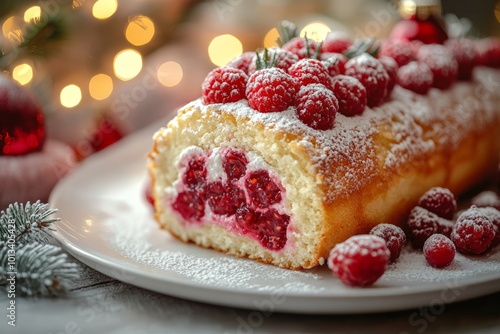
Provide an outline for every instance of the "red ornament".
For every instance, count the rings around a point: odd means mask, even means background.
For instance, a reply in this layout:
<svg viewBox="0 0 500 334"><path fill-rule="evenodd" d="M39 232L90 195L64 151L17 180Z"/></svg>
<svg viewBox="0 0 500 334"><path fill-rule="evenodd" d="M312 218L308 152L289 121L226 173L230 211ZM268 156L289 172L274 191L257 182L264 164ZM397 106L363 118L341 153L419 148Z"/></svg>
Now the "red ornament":
<svg viewBox="0 0 500 334"><path fill-rule="evenodd" d="M45 139L45 130L44 117L40 106L27 90L17 85L9 78L0 74L0 155L16 156L38 151L42 149Z"/></svg>
<svg viewBox="0 0 500 334"><path fill-rule="evenodd" d="M390 35L390 39L410 41L418 40L426 44L442 44L448 37L444 24L441 18L441 4L439 0L431 1L426 1L416 0L410 1L406 0L400 2L400 6L399 10L403 20L399 21L393 28Z"/></svg>
<svg viewBox="0 0 500 334"><path fill-rule="evenodd" d="M121 132L113 122L107 116L103 116L97 120L96 124L96 128L93 133L90 143L95 151L99 151L113 144L123 138L123 134Z"/></svg>

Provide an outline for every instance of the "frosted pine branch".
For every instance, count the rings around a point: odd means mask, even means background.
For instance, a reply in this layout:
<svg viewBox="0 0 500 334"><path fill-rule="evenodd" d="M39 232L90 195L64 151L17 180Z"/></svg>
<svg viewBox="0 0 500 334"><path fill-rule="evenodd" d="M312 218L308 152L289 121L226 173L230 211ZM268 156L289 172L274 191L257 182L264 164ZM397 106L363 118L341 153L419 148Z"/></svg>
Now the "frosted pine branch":
<svg viewBox="0 0 500 334"><path fill-rule="evenodd" d="M37 242L21 245L18 247L13 247L0 241L0 285L6 285L8 289L11 282L7 280L14 278L16 294L23 296L60 296L67 293L67 286L71 279L79 277L79 266L75 263L69 262L66 254L62 252L60 247L47 244L41 244Z"/></svg>
<svg viewBox="0 0 500 334"><path fill-rule="evenodd" d="M47 230L51 230L51 224L61 219L48 217L57 212L57 209L50 209L48 204L44 204L39 201L32 204L28 201L25 205L17 203L10 204L6 210L0 213L0 240L5 242L10 239L14 239L18 243L26 243L35 241L44 243L48 241L47 234Z"/></svg>

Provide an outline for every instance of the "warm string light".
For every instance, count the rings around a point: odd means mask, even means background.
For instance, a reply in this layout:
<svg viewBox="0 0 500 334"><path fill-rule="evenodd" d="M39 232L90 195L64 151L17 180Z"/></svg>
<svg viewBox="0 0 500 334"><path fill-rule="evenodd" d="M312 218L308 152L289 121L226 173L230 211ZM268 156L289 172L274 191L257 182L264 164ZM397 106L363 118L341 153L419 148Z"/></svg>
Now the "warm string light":
<svg viewBox="0 0 500 334"><path fill-rule="evenodd" d="M242 44L239 39L232 35L228 34L224 34L214 37L210 43L208 48L208 52L210 59L214 64L218 66L222 66L226 65L229 61L238 56L242 54L243 50Z"/></svg>
<svg viewBox="0 0 500 334"><path fill-rule="evenodd" d="M318 21L314 22L312 22L308 24L301 30L300 35L302 37L306 36L311 39L317 42L320 42L324 40L329 32L331 32L331 30L328 25L322 22Z"/></svg>
<svg viewBox="0 0 500 334"><path fill-rule="evenodd" d="M115 76L124 81L130 80L135 77L139 74L142 68L142 58L141 54L137 51L133 49L126 49L119 52L115 57L113 63L113 67Z"/></svg>
<svg viewBox="0 0 500 334"><path fill-rule="evenodd" d="M81 89L77 85L71 84L66 86L61 90L60 97L60 101L61 105L67 108L72 108L76 106L81 102L82 98L82 94Z"/></svg>
<svg viewBox="0 0 500 334"><path fill-rule="evenodd" d="M179 84L183 77L183 71L181 66L179 63L172 61L168 61L159 66L158 70L157 75L159 81L163 86L168 87L173 87Z"/></svg>
<svg viewBox="0 0 500 334"><path fill-rule="evenodd" d="M264 38L264 47L267 48L275 47L279 46L277 41L280 38L278 30L275 27L267 32Z"/></svg>
<svg viewBox="0 0 500 334"><path fill-rule="evenodd" d="M151 41L155 33L155 29L153 21L148 17L141 15L135 17L129 22L125 31L125 35L128 42L135 46L139 46L147 44Z"/></svg>
<svg viewBox="0 0 500 334"><path fill-rule="evenodd" d="M114 77L124 81L131 80L141 72L143 65L142 55L139 51L132 49L125 49L118 52L112 60ZM149 44L155 35L155 25L152 19L143 15L138 15L128 20L124 30L126 41L135 47ZM25 10L23 16L12 16L5 20L1 26L2 32L5 37L14 41L18 41L24 24L40 19L42 12L40 6L32 6ZM104 100L112 94L114 87L112 76L104 73L93 75L89 80L88 91L90 98L97 100ZM166 61L157 69L157 79L164 87L175 87L183 80L183 69L179 63L172 61ZM75 84L68 84L59 93L60 104L66 108L73 108L82 102L82 88ZM118 0L97 0L92 7L92 16L98 20L105 20L114 15L118 8ZM34 69L31 64L25 62L19 64L12 69L12 78L22 85L28 85L33 81ZM241 54L241 42L229 34L229 49L233 51L234 56Z"/></svg>
<svg viewBox="0 0 500 334"><path fill-rule="evenodd" d="M12 74L13 79L17 81L18 83L22 85L26 85L32 81L33 77L33 69L31 65L26 63L22 63L14 67Z"/></svg>
<svg viewBox="0 0 500 334"><path fill-rule="evenodd" d="M94 4L92 8L92 13L94 17L100 20L104 20L107 19L113 15L116 11L118 7L118 3L117 0L99 0L94 3Z"/></svg>

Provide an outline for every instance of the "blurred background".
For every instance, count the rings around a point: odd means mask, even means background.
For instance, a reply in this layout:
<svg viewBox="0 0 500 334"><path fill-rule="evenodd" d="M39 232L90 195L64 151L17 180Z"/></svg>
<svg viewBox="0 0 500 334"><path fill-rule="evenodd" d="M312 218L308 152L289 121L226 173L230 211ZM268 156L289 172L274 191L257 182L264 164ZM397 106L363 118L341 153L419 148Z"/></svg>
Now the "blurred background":
<svg viewBox="0 0 500 334"><path fill-rule="evenodd" d="M354 38L371 36L382 39L387 36L393 25L401 19L397 10L397 1L385 0L342 0L320 1L275 0L271 1L216 0L204 1L182 0L48 0L26 1L2 0L0 4L0 46L4 55L0 58L0 65L3 71L36 94L43 107L49 137L68 143L81 159L156 120L169 118L178 107L201 95L200 85L207 72L214 67L223 65L242 52L275 45L278 36L275 28L281 20L286 19L296 23L302 35L306 32L310 38L321 39L330 31L345 31ZM443 0L442 9L451 36L458 36L465 32L477 37L500 36L500 0L461 1Z"/></svg>

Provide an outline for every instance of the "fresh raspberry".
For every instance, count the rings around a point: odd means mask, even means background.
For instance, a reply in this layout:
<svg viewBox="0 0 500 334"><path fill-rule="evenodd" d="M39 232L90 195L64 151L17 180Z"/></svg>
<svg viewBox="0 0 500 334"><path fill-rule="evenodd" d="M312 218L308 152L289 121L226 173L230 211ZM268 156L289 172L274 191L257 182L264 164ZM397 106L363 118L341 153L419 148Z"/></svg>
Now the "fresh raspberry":
<svg viewBox="0 0 500 334"><path fill-rule="evenodd" d="M246 172L246 165L248 164L248 160L244 151L232 148L228 148L224 153L222 159L222 165L230 181L235 181L241 178Z"/></svg>
<svg viewBox="0 0 500 334"><path fill-rule="evenodd" d="M410 62L410 63L399 68L397 72L397 80L399 85L404 88L412 91L419 94L425 95L432 86L434 76L430 68L426 64L415 61Z"/></svg>
<svg viewBox="0 0 500 334"><path fill-rule="evenodd" d="M384 67L379 61L366 53L353 58L348 61L345 66L345 75L349 75L354 77L360 81L365 86L367 93L367 105L370 107L374 107L380 105L385 100L389 78L389 77Z"/></svg>
<svg viewBox="0 0 500 334"><path fill-rule="evenodd" d="M209 72L202 84L203 100L205 104L222 103L226 103L235 102L245 98L245 91L248 79L248 77L244 71L229 67L220 67Z"/></svg>
<svg viewBox="0 0 500 334"><path fill-rule="evenodd" d="M276 67L288 72L289 67L296 63L299 59L299 57L293 53L284 49L276 47L272 47L268 49L260 51L256 55L254 52L253 57L248 69L248 74L251 75L257 70L263 68L256 68L257 62L257 57L267 63L267 67ZM274 59L277 63L272 64ZM265 57L267 51L267 59Z"/></svg>
<svg viewBox="0 0 500 334"><path fill-rule="evenodd" d="M472 198L471 204L474 205L478 207L492 207L498 209L496 210L500 210L500 196L499 196L493 191L487 190L489 191L484 191Z"/></svg>
<svg viewBox="0 0 500 334"><path fill-rule="evenodd" d="M254 62L255 53L250 51L244 53L239 56L236 57L229 62L226 66L232 68L239 69L243 71L247 74L249 74L249 67L252 62Z"/></svg>
<svg viewBox="0 0 500 334"><path fill-rule="evenodd" d="M495 228L484 211L472 205L471 207L462 213L457 220L456 224L451 234L451 239L459 252L466 254L477 255L484 253L488 250L495 236Z"/></svg>
<svg viewBox="0 0 500 334"><path fill-rule="evenodd" d="M450 51L457 61L458 65L458 78L461 80L470 80L472 76L472 72L476 64L477 53L476 51L475 44L472 40L464 38L458 39L448 39L444 44Z"/></svg>
<svg viewBox="0 0 500 334"><path fill-rule="evenodd" d="M319 56L323 64L327 69L331 77L333 77L339 74L344 74L345 70L345 64L347 63L348 59L345 55L338 53L323 53Z"/></svg>
<svg viewBox="0 0 500 334"><path fill-rule="evenodd" d="M495 229L495 237L492 242L490 246L491 248L496 247L499 243L500 245L500 211L492 207L484 207L479 209L489 218L490 222L494 225Z"/></svg>
<svg viewBox="0 0 500 334"><path fill-rule="evenodd" d="M243 190L242 190L231 183L224 183L217 181L208 184L206 188L206 194L208 201L210 207L215 214L232 216L236 212L237 208L242 207L245 203L246 199Z"/></svg>
<svg viewBox="0 0 500 334"><path fill-rule="evenodd" d="M387 96L390 96L395 85L397 81L397 72L399 67L395 60L394 59L389 57L383 56L384 57L379 57L378 59L384 67L389 77L389 79L387 87Z"/></svg>
<svg viewBox="0 0 500 334"><path fill-rule="evenodd" d="M410 213L407 223L410 234L409 236L415 248L421 248L426 240L432 235L438 233L448 236L450 236L453 226L453 222L440 217L424 208L416 206Z"/></svg>
<svg viewBox="0 0 500 334"><path fill-rule="evenodd" d="M311 85L301 87L296 97L296 114L301 121L312 128L319 130L325 130L332 129L339 108L339 104L337 99L331 90L320 84L309 84Z"/></svg>
<svg viewBox="0 0 500 334"><path fill-rule="evenodd" d="M321 49L322 53L328 52L331 53L341 53L345 51L352 45L352 41L348 34L343 33L339 32L330 32L328 34L323 42Z"/></svg>
<svg viewBox="0 0 500 334"><path fill-rule="evenodd" d="M419 198L418 206L419 206L428 210L434 213L440 217L445 219L452 220L457 209L457 205L455 197L453 193L448 189L440 187L435 187L430 189Z"/></svg>
<svg viewBox="0 0 500 334"><path fill-rule="evenodd" d="M394 59L399 67L403 66L416 59L414 46L409 41L397 40L385 40L381 45L379 52L379 57L389 57Z"/></svg>
<svg viewBox="0 0 500 334"><path fill-rule="evenodd" d="M476 50L478 57L478 64L480 65L492 67L496 68L500 68L500 39L496 38L485 38L487 39L482 39L476 42Z"/></svg>
<svg viewBox="0 0 500 334"><path fill-rule="evenodd" d="M391 224L379 224L371 229L369 235L374 235L380 237L385 240L387 246L391 254L390 259L391 263L396 261L399 257L403 247L406 243L406 236L403 230L399 227L395 225Z"/></svg>
<svg viewBox="0 0 500 334"><path fill-rule="evenodd" d="M444 45L432 44L430 45L423 45L421 46L417 55L417 59L421 62L425 63L431 70L433 74L433 87L441 89L447 89L458 79L458 63L453 55Z"/></svg>
<svg viewBox="0 0 500 334"><path fill-rule="evenodd" d="M326 67L324 66L322 62L316 59L305 58L300 60L289 68L288 72L292 77L296 78L300 85L301 86L306 86L310 84L321 84L329 88L331 84L331 78Z"/></svg>
<svg viewBox="0 0 500 334"><path fill-rule="evenodd" d="M282 198L281 191L277 184L273 181L269 175L268 171L262 169L250 172L245 180L245 184L251 204L256 207L263 209L265 209L274 204L280 203Z"/></svg>
<svg viewBox="0 0 500 334"><path fill-rule="evenodd" d="M289 41L285 43L282 47L282 49L289 51L293 53L299 57L299 59L312 58L316 53L318 45L314 40L308 39L301 37L294 37Z"/></svg>
<svg viewBox="0 0 500 334"><path fill-rule="evenodd" d="M246 94L250 107L261 112L278 112L286 109L293 104L299 86L297 80L286 73L282 69L276 68L269 68L256 71L253 75L251 75L246 88Z"/></svg>
<svg viewBox="0 0 500 334"><path fill-rule="evenodd" d="M175 200L172 205L172 208L180 214L185 220L189 220L193 219L199 221L204 215L205 211L205 203L206 199L204 193L196 190L192 190L188 189L178 194Z"/></svg>
<svg viewBox="0 0 500 334"><path fill-rule="evenodd" d="M370 235L356 235L337 245L331 251L327 263L332 272L346 285L363 287L371 285L381 277L385 271L390 259L390 252L384 240L378 236Z"/></svg>
<svg viewBox="0 0 500 334"><path fill-rule="evenodd" d="M280 214L276 209L270 209L260 214L257 220L258 228L258 239L261 244L265 247L271 250L279 250L283 248L287 242L287 238L286 234L288 225L290 220L289 216L285 214Z"/></svg>
<svg viewBox="0 0 500 334"><path fill-rule="evenodd" d="M190 189L201 189L205 186L206 182L207 175L206 162L206 158L204 154L199 154L190 158L185 167L184 173L182 175L182 180L185 185Z"/></svg>
<svg viewBox="0 0 500 334"><path fill-rule="evenodd" d="M433 267L438 268L443 268L449 265L453 260L455 256L456 250L455 246L451 240L447 237L441 234L434 234L426 240L423 246L423 253L427 263Z"/></svg>
<svg viewBox="0 0 500 334"><path fill-rule="evenodd" d="M364 86L354 77L342 75L338 75L332 79L332 91L338 100L340 113L346 116L354 116L362 113L367 103L366 90Z"/></svg>

